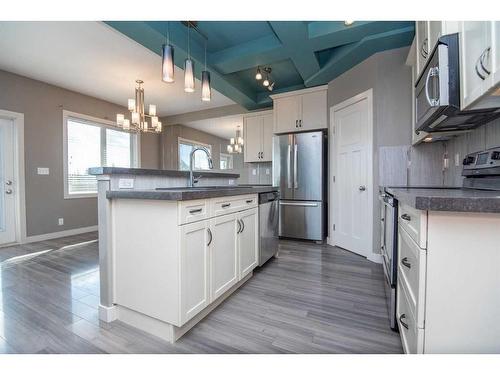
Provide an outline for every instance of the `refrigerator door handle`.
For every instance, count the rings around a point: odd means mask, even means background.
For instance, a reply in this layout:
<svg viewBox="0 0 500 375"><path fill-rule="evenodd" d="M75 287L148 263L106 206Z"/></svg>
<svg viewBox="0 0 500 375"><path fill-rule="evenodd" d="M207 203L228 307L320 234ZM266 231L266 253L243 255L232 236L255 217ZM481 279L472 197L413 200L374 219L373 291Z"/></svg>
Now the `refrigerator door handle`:
<svg viewBox="0 0 500 375"><path fill-rule="evenodd" d="M298 146L295 142L294 147L294 188L297 189L298 187L298 170L297 166L298 156Z"/></svg>
<svg viewBox="0 0 500 375"><path fill-rule="evenodd" d="M289 143L288 147L287 158L287 174L288 186L286 186L290 189L292 188L291 175L291 146Z"/></svg>
<svg viewBox="0 0 500 375"><path fill-rule="evenodd" d="M309 203L291 202L287 202L281 201L278 203L282 206L294 206L311 207L318 207L318 203Z"/></svg>

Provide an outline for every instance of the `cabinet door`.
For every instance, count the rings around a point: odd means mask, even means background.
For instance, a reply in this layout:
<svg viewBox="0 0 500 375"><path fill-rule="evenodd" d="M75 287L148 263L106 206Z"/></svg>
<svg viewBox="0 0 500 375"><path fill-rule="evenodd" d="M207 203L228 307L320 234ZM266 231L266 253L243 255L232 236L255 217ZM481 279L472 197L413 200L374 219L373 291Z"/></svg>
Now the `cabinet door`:
<svg viewBox="0 0 500 375"><path fill-rule="evenodd" d="M267 115L263 116L262 131L262 156L260 160L264 162L268 162L272 161L273 139L273 117L272 113Z"/></svg>
<svg viewBox="0 0 500 375"><path fill-rule="evenodd" d="M429 56L429 50L428 27L428 21L417 21L416 24L417 57L417 75L420 75L421 72L426 63Z"/></svg>
<svg viewBox="0 0 500 375"><path fill-rule="evenodd" d="M262 136L262 116L251 117L245 118L244 127L244 162L256 162L261 161L260 157Z"/></svg>
<svg viewBox="0 0 500 375"><path fill-rule="evenodd" d="M213 237L210 248L211 260L211 303L234 285L238 280L237 243L237 214L230 214L217 217L212 220L211 229Z"/></svg>
<svg viewBox="0 0 500 375"><path fill-rule="evenodd" d="M241 230L238 236L239 260L239 279L243 278L253 270L257 266L258 258L258 209L256 208L255 208L241 212L239 215L240 222L242 223Z"/></svg>
<svg viewBox="0 0 500 375"><path fill-rule="evenodd" d="M310 130L327 128L327 91L318 91L301 95L301 116L299 126L300 130Z"/></svg>
<svg viewBox="0 0 500 375"><path fill-rule="evenodd" d="M485 52L489 48L491 48L491 22L477 21L466 21L461 22L460 43L460 53L461 91L462 101L461 105L462 109L466 108L479 98L485 91L485 87L491 86L491 75L488 75L481 66L481 61L487 70L491 70L491 53Z"/></svg>
<svg viewBox="0 0 500 375"><path fill-rule="evenodd" d="M209 304L209 285L208 270L209 272L208 251L210 239L209 225L208 227L209 220L206 220L181 226L180 250L181 252L181 266L180 270L181 288L180 294L181 298L181 324L183 324L200 312Z"/></svg>
<svg viewBox="0 0 500 375"><path fill-rule="evenodd" d="M275 133L286 133L291 132L298 131L299 109L299 96L290 96L274 100L274 113L275 117L274 130Z"/></svg>
<svg viewBox="0 0 500 375"><path fill-rule="evenodd" d="M429 21L428 24L428 31L429 49L429 53L432 51L436 44L438 40L443 34L444 25L444 21Z"/></svg>
<svg viewBox="0 0 500 375"><path fill-rule="evenodd" d="M492 74L492 84L496 86L500 84L500 21L491 22L492 32Z"/></svg>

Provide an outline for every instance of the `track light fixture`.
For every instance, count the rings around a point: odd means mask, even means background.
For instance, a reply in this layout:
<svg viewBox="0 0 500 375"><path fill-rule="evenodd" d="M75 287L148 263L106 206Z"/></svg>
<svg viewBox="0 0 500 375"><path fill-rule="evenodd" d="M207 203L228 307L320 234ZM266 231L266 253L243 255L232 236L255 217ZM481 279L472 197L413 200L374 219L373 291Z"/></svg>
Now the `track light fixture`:
<svg viewBox="0 0 500 375"><path fill-rule="evenodd" d="M265 78L262 82L263 86L267 88L271 92L274 88L274 82L271 78L272 67L262 67L258 66L257 69L255 77L256 80L261 81L265 74Z"/></svg>

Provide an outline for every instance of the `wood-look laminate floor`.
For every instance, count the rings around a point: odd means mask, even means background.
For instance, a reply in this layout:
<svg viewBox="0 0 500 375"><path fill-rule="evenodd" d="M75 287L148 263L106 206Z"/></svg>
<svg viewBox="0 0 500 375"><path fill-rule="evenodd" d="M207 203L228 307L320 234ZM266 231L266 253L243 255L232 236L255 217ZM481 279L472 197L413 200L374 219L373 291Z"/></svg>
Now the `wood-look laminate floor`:
<svg viewBox="0 0 500 375"><path fill-rule="evenodd" d="M99 321L97 310L99 295L97 233L93 233L0 249L0 353L402 353L399 335L389 329L387 311L384 298L382 267L363 258L338 248L294 241L281 241L280 256L256 271L249 281L176 343L170 344L120 322L104 323Z"/></svg>

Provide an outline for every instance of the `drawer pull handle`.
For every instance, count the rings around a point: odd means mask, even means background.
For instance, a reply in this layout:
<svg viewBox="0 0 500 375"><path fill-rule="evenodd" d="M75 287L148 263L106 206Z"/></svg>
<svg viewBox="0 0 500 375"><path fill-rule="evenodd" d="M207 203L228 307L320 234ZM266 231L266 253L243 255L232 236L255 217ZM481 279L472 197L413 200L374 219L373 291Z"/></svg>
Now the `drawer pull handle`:
<svg viewBox="0 0 500 375"><path fill-rule="evenodd" d="M231 206L231 203L225 203L227 204L222 204L221 208L222 206L222 208L226 208Z"/></svg>
<svg viewBox="0 0 500 375"><path fill-rule="evenodd" d="M411 264L412 263L408 262L408 258L406 257L404 257L401 261L402 264L406 267L410 269L411 269Z"/></svg>
<svg viewBox="0 0 500 375"><path fill-rule="evenodd" d="M253 199L249 200L246 200L246 203L249 204L253 202Z"/></svg>
<svg viewBox="0 0 500 375"><path fill-rule="evenodd" d="M206 246L209 247L212 242L213 238L212 233L210 229L211 228L207 228L207 232L209 236L209 241Z"/></svg>
<svg viewBox="0 0 500 375"><path fill-rule="evenodd" d="M200 209L193 209L189 211L190 214L194 214L203 212L202 211L202 208L198 208Z"/></svg>
<svg viewBox="0 0 500 375"><path fill-rule="evenodd" d="M401 324L405 329L409 329L409 325L407 323L403 322L403 319L406 319L406 315L405 314L401 314L399 318L399 321Z"/></svg>
<svg viewBox="0 0 500 375"><path fill-rule="evenodd" d="M401 217L401 219L408 221L411 221L411 219L410 215L406 214L402 214Z"/></svg>

